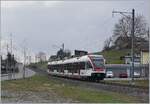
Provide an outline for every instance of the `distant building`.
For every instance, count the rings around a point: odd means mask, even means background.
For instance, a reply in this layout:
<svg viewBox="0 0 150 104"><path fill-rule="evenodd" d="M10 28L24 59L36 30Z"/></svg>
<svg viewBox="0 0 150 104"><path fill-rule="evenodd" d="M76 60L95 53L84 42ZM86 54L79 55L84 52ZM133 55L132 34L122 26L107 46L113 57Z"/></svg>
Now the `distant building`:
<svg viewBox="0 0 150 104"><path fill-rule="evenodd" d="M49 61L53 61L57 60L57 55L51 55L49 59Z"/></svg>
<svg viewBox="0 0 150 104"><path fill-rule="evenodd" d="M42 62L46 61L46 54L44 52L40 52L35 56L36 62Z"/></svg>
<svg viewBox="0 0 150 104"><path fill-rule="evenodd" d="M142 76L146 76L144 77L149 78L149 49L148 48L146 49L141 50L141 65L145 67L143 68L142 69Z"/></svg>
<svg viewBox="0 0 150 104"><path fill-rule="evenodd" d="M1 74L6 73L6 61L1 59Z"/></svg>
<svg viewBox="0 0 150 104"><path fill-rule="evenodd" d="M124 56L125 65L126 64L131 64L132 60L131 56ZM140 64L140 59L141 57L140 56L136 56L135 58L134 56L134 64Z"/></svg>
<svg viewBox="0 0 150 104"><path fill-rule="evenodd" d="M26 64L29 65L32 61L32 60L31 56L26 56Z"/></svg>
<svg viewBox="0 0 150 104"><path fill-rule="evenodd" d="M75 56L80 56L87 55L89 53L87 51L79 50L75 50L74 52Z"/></svg>
<svg viewBox="0 0 150 104"><path fill-rule="evenodd" d="M142 50L141 53L141 64L149 64L149 50Z"/></svg>

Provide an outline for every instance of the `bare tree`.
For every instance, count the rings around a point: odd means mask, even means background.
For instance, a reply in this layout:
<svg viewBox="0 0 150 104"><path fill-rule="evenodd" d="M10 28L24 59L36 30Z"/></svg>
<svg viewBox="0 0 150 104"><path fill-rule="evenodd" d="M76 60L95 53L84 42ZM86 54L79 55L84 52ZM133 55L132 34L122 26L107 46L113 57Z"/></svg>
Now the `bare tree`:
<svg viewBox="0 0 150 104"><path fill-rule="evenodd" d="M109 50L110 49L111 41L112 43L112 38L110 37L104 41L104 45L103 50Z"/></svg>
<svg viewBox="0 0 150 104"><path fill-rule="evenodd" d="M116 46L117 44L121 46L118 47L124 46L121 48L130 48L131 44L131 36L132 22L132 18L129 16L125 17L122 17L117 24L115 24L113 36L113 41ZM138 39L136 38L141 39L145 39L149 38L147 36L147 25L145 20L143 16L139 16L135 17L135 41Z"/></svg>
<svg viewBox="0 0 150 104"><path fill-rule="evenodd" d="M71 55L71 51L69 50L65 50L61 49L57 51L57 57L61 59L63 59L65 57L70 57Z"/></svg>

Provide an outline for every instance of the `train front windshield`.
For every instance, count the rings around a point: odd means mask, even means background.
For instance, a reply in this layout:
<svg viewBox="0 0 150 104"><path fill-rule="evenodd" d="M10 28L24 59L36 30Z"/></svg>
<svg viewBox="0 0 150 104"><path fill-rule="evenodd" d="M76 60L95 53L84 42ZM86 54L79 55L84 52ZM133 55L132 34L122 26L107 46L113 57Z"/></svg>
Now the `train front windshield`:
<svg viewBox="0 0 150 104"><path fill-rule="evenodd" d="M92 61L94 65L95 68L104 68L104 59L97 58L93 58Z"/></svg>

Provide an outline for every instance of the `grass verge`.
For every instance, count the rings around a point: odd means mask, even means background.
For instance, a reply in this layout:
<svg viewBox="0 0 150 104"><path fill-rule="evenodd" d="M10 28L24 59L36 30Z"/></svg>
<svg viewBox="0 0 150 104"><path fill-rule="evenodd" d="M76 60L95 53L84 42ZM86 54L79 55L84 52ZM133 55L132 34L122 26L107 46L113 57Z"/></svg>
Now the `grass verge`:
<svg viewBox="0 0 150 104"><path fill-rule="evenodd" d="M130 52L130 50L129 49L126 49L122 50L111 50L99 52L94 53L94 54L98 54L103 55L106 60L107 64L123 64L124 62L124 60L120 59L121 57L129 54Z"/></svg>
<svg viewBox="0 0 150 104"><path fill-rule="evenodd" d="M76 101L82 102L85 103L137 103L139 102L138 98L126 95L113 92L103 91L98 91L91 89L89 89L81 87L71 85L58 80L53 79L49 79L45 76L36 75L32 77L24 79L8 81L2 81L1 85L2 89L3 90L20 91L38 91L39 93L44 91L49 92L53 91L54 92L60 96L61 96L64 98L70 98Z"/></svg>
<svg viewBox="0 0 150 104"><path fill-rule="evenodd" d="M149 86L149 80L134 80L134 86L139 86L140 87L147 88L148 90ZM130 81L132 80L105 80L102 82L109 83L115 83L125 85L130 85Z"/></svg>

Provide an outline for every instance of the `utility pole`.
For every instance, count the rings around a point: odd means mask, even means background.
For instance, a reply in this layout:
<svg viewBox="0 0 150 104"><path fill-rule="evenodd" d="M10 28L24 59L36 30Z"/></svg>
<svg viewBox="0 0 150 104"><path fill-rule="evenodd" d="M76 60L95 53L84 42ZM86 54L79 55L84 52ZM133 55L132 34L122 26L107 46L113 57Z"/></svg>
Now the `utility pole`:
<svg viewBox="0 0 150 104"><path fill-rule="evenodd" d="M63 53L62 58L63 60L65 56L64 53L64 44L63 42L62 47Z"/></svg>
<svg viewBox="0 0 150 104"><path fill-rule="evenodd" d="M0 59L1 57L0 62L0 70L1 68L2 63L1 65L2 61L1 58L2 60L1 56L2 58L1 47L1 28L0 31ZM0 72L1 74L1 69Z"/></svg>
<svg viewBox="0 0 150 104"><path fill-rule="evenodd" d="M10 33L10 61L9 66L10 64L9 69L9 74L11 75L9 75L11 80L13 72L12 61L12 33Z"/></svg>
<svg viewBox="0 0 150 104"><path fill-rule="evenodd" d="M23 68L23 78L25 78L25 70L26 58L26 54L25 45L24 47L24 53L23 51L24 55L24 60L23 65L24 63Z"/></svg>
<svg viewBox="0 0 150 104"><path fill-rule="evenodd" d="M149 39L149 27L147 33Z"/></svg>
<svg viewBox="0 0 150 104"><path fill-rule="evenodd" d="M131 75L132 79L132 83L133 85L134 77L134 31L135 31L134 27L135 23L134 24L135 15L135 11L136 10L132 9L132 12L126 12L114 11L111 13L118 13L128 18L128 16L124 14L128 14L132 15L132 24L131 37L132 38L131 43L131 53L132 57L131 58L132 62L131 67L132 70Z"/></svg>
<svg viewBox="0 0 150 104"><path fill-rule="evenodd" d="M23 42L23 47L22 45L23 49L23 71L22 69L23 78L25 78L25 71L26 59L26 39L24 39Z"/></svg>
<svg viewBox="0 0 150 104"><path fill-rule="evenodd" d="M63 42L62 47L63 53L64 51L64 44Z"/></svg>
<svg viewBox="0 0 150 104"><path fill-rule="evenodd" d="M12 55L12 47L13 49L12 44L12 32L10 35L10 52Z"/></svg>
<svg viewBox="0 0 150 104"><path fill-rule="evenodd" d="M135 15L135 11L136 10L132 9L132 46L131 50L132 60L132 81L134 81L134 21Z"/></svg>
<svg viewBox="0 0 150 104"><path fill-rule="evenodd" d="M15 66L13 61L14 61L13 48L13 43L12 36L12 32L10 35L10 47L11 59L10 63L11 67L11 73L14 78L15 78Z"/></svg>
<svg viewBox="0 0 150 104"><path fill-rule="evenodd" d="M6 60L6 72L8 73L8 59ZM8 55L8 44L7 44L7 47L6 50L7 50L7 55ZM7 57L8 58L8 57Z"/></svg>

